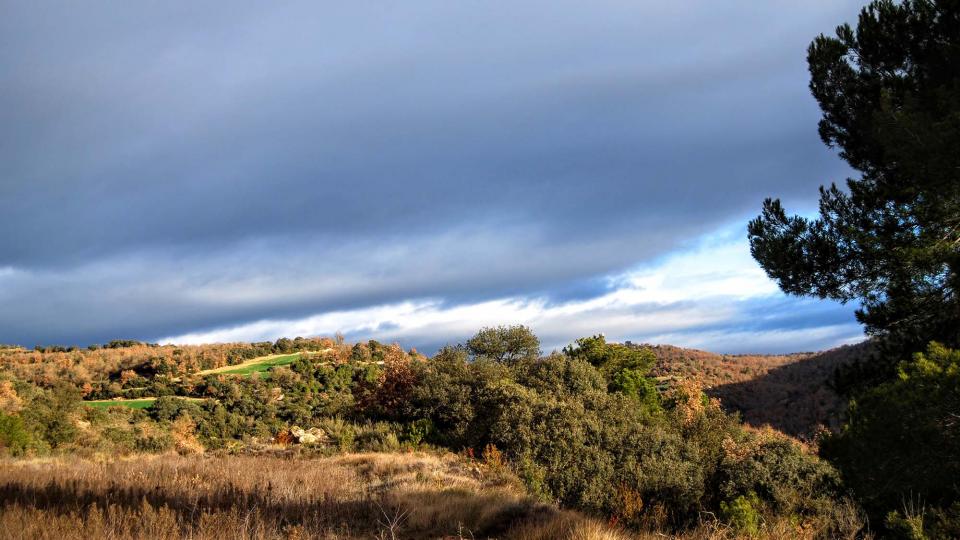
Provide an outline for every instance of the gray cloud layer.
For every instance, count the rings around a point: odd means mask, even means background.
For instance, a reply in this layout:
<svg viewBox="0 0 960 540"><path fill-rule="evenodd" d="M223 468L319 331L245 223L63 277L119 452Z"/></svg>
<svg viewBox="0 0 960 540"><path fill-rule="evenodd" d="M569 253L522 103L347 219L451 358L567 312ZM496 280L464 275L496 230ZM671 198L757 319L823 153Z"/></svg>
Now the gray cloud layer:
<svg viewBox="0 0 960 540"><path fill-rule="evenodd" d="M855 2L703 2L664 5L645 2L575 2L259 3L6 3L0 25L0 194L5 207L0 217L0 341L85 343L120 336L151 338L271 317L288 317L423 297L455 303L513 295L590 295L590 282L678 247L682 242L756 210L762 197L776 195L810 206L816 185L843 176L844 168L816 139L816 106L807 95L804 50L811 38L855 14Z"/></svg>

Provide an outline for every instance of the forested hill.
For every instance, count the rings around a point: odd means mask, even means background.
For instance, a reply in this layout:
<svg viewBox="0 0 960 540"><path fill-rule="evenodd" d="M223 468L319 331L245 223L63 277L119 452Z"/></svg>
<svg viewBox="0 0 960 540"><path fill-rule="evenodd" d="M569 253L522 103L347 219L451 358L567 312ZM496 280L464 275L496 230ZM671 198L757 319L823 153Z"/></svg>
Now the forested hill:
<svg viewBox="0 0 960 540"><path fill-rule="evenodd" d="M769 425L790 435L808 439L820 425L833 429L838 428L847 402L831 388L834 372L839 367L865 354L868 344L859 344L816 353L809 352L780 355L728 355L667 345L634 345L654 352L657 360L652 373L665 381L680 378L699 382L710 396L719 398L727 410L740 412L745 422L755 426ZM365 343L347 347L337 346L334 339L281 339L274 343L243 343L188 346L159 346L119 340L103 346L81 349L69 347L40 347L38 351L12 347L0 349L0 365L22 378L45 386L62 379L87 389L88 398L105 394L105 387L120 380L162 373L174 376L222 370L265 355L324 350L334 361L343 362L349 358L370 360L382 358L385 351L395 354L403 354L399 347L386 347Z"/></svg>
<svg viewBox="0 0 960 540"><path fill-rule="evenodd" d="M837 369L869 354L871 345L866 342L814 353L806 352L781 355L727 355L666 345L640 345L653 351L657 358L654 373L663 378L681 378L694 380L702 384L708 395L718 398L726 410L739 412L746 423L756 426L769 425L785 433L803 438L810 438L821 425L833 430L840 427L847 401L833 389L833 379Z"/></svg>

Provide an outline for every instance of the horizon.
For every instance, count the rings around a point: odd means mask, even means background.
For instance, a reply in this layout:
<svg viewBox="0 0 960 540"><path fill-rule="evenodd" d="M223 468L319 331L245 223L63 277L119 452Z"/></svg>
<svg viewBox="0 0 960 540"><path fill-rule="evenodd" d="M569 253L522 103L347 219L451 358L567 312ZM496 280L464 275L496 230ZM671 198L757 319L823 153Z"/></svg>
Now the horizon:
<svg viewBox="0 0 960 540"><path fill-rule="evenodd" d="M750 256L745 227L767 197L780 197L793 212L815 213L818 185L843 182L852 171L817 135L818 107L809 93L804 51L813 38L857 17L860 2L652 5L602 1L583 11L564 3L456 5L428 1L414 6L209 4L202 6L11 5L1 24L0 64L6 76L0 95L0 193L6 209L0 216L0 343L86 345L121 339L180 344L274 340L285 337L343 334L348 340L375 339L427 351L464 340L481 327L523 323L540 336L545 351L600 332L615 341L667 344L726 354L774 354L824 350L866 339L851 304L785 296Z"/></svg>

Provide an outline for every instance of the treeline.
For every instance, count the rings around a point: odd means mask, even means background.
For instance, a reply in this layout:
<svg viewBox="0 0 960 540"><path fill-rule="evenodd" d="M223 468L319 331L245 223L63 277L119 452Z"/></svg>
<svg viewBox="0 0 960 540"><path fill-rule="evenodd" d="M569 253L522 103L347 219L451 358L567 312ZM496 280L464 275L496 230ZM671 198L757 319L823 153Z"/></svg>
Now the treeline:
<svg viewBox="0 0 960 540"><path fill-rule="evenodd" d="M126 348L138 346L144 346L157 347L160 345L141 342L136 340L126 340L116 339L104 344L92 344L86 347L85 350L94 351L100 349L111 349ZM83 348L76 346L50 345L36 345L33 350L41 353L72 352L80 350ZM23 348L18 346L12 346L9 348ZM0 349L4 348L2 345Z"/></svg>

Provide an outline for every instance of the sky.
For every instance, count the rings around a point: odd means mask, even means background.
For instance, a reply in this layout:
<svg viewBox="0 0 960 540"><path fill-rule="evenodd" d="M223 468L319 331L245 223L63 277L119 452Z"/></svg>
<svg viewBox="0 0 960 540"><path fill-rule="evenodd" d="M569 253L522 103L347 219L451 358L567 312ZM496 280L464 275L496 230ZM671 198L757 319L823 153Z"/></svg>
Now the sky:
<svg viewBox="0 0 960 540"><path fill-rule="evenodd" d="M550 350L596 332L615 340L672 344L729 353L821 350L864 338L850 305L784 296L750 257L745 228L766 197L780 197L791 212L815 213L818 185L844 181L850 170L817 136L818 109L807 88L806 47L813 38L855 18L861 3L831 0L745 2L549 1L281 2L0 2L0 343L86 345L120 338L173 343L240 341L342 333L351 340L377 339L427 351L463 340L485 325L527 324Z"/></svg>

